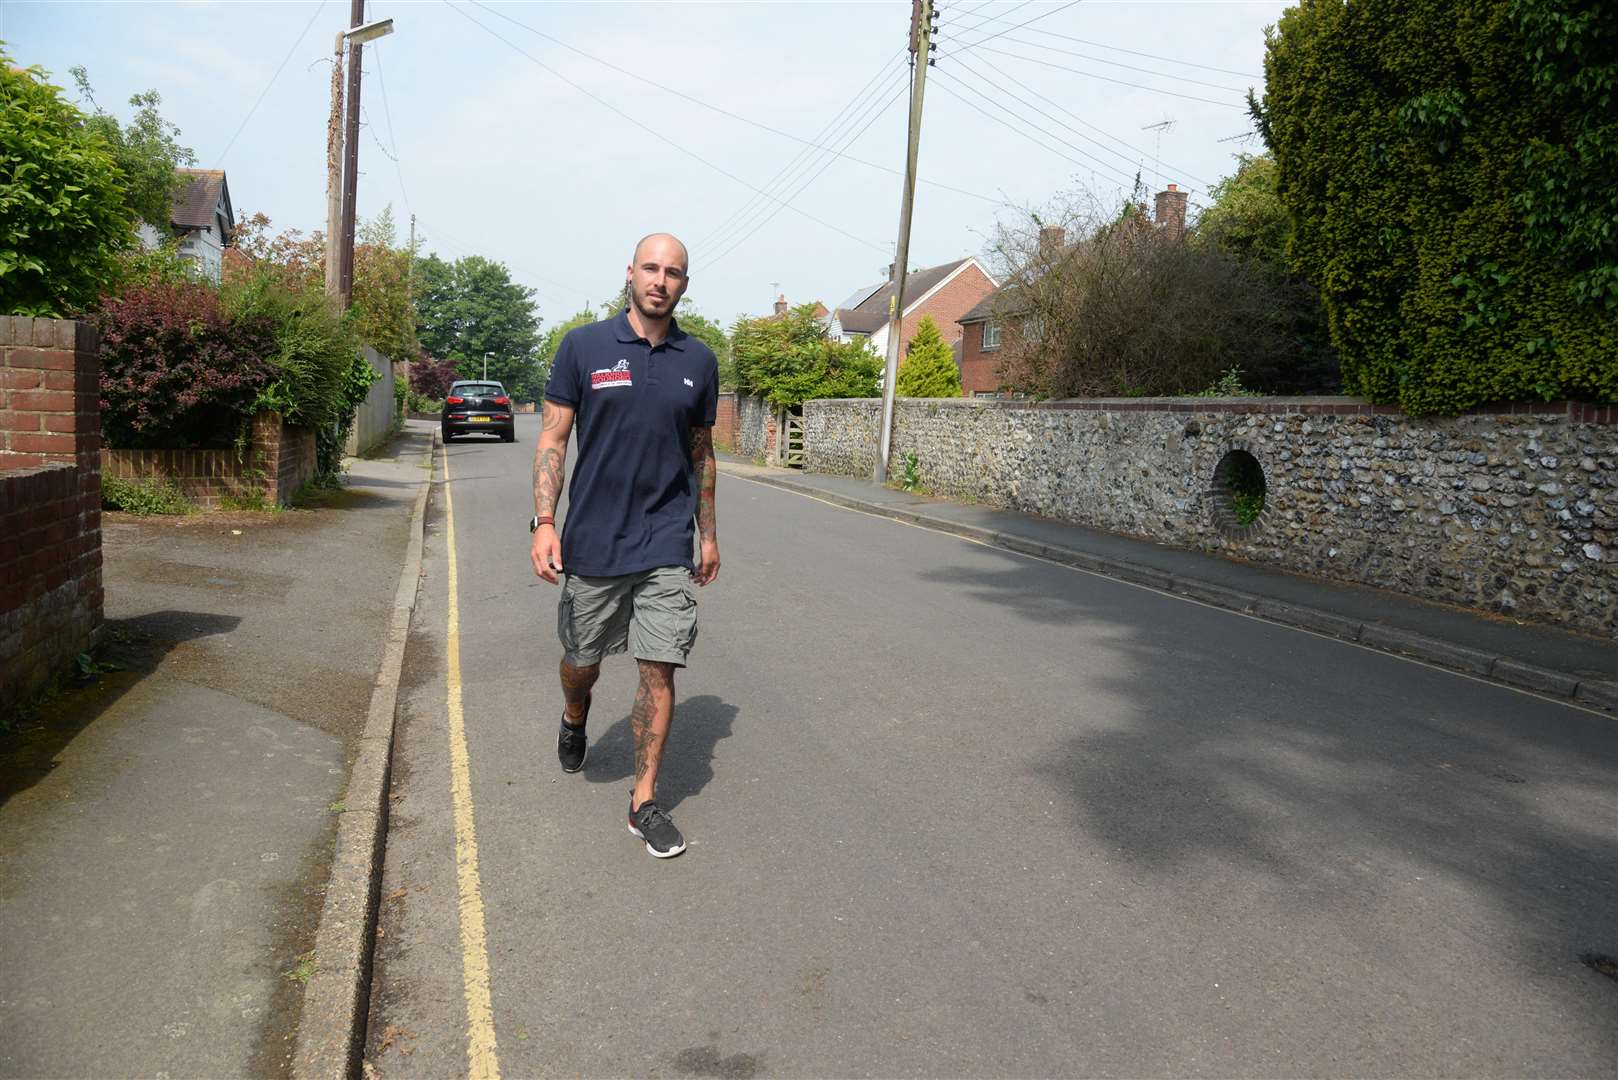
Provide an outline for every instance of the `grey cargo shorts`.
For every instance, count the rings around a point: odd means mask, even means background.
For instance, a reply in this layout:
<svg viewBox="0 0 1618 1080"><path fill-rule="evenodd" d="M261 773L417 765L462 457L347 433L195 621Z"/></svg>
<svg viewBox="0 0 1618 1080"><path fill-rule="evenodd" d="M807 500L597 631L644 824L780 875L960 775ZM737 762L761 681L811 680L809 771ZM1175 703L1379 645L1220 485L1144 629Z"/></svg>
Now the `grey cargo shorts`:
<svg viewBox="0 0 1618 1080"><path fill-rule="evenodd" d="M697 637L697 606L690 571L682 567L664 567L621 576L593 577L565 574L558 609L558 632L567 663L576 668L598 664L604 656L629 650L636 659L684 666Z"/></svg>

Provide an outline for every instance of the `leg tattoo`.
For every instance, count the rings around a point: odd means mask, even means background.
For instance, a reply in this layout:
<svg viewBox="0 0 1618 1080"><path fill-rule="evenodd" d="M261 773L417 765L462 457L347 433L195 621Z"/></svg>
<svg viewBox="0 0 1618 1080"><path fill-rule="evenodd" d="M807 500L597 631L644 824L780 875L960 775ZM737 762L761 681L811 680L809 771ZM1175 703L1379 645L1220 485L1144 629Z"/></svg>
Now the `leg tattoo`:
<svg viewBox="0 0 1618 1080"><path fill-rule="evenodd" d="M560 666L560 675L565 704L565 711L568 723L576 726L584 723L587 717L591 689L599 676L599 664L575 668L564 659Z"/></svg>
<svg viewBox="0 0 1618 1080"><path fill-rule="evenodd" d="M639 661L640 678L631 715L635 762L635 806L655 797L656 781L662 755L671 725L674 699L673 664Z"/></svg>

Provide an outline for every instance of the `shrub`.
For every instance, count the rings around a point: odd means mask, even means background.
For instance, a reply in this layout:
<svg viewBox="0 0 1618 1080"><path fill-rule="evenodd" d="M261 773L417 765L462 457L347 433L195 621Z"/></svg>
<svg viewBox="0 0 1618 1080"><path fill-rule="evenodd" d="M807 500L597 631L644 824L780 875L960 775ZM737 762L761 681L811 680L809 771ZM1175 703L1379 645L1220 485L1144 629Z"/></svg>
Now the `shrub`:
<svg viewBox="0 0 1618 1080"><path fill-rule="evenodd" d="M59 88L47 83L40 68L15 68L9 56L0 48L0 222L0 315L63 316L86 310L117 276L116 257L134 243L134 222L123 201L122 176L102 139L87 128L85 115L61 98Z"/></svg>
<svg viewBox="0 0 1618 1080"><path fill-rule="evenodd" d="M923 316L896 377L895 392L900 396L928 398L959 397L963 394L960 372L951 347L943 341L938 327L930 316Z"/></svg>
<svg viewBox="0 0 1618 1080"><path fill-rule="evenodd" d="M193 512L196 508L170 477L156 476L134 480L102 475L102 500L104 509L121 511L143 516L159 514L164 515L181 515Z"/></svg>
<svg viewBox="0 0 1618 1080"><path fill-rule="evenodd" d="M413 393L425 399L440 401L447 395L450 385L460 377L454 361L447 359L436 359L423 352L418 360L410 366L410 387Z"/></svg>
<svg viewBox="0 0 1618 1080"><path fill-rule="evenodd" d="M731 332L732 353L735 363L737 390L762 397L779 407L796 407L806 400L818 398L874 397L881 365L864 341L838 342L829 339L827 326L815 315L814 305L803 305L782 316L737 321Z"/></svg>
<svg viewBox="0 0 1618 1080"><path fill-rule="evenodd" d="M198 282L140 284L107 301L89 317L100 331L101 401L103 434L109 448L177 448L230 445L240 431L243 418L276 373L270 359L276 348L274 322L261 316L230 320L214 291Z"/></svg>
<svg viewBox="0 0 1618 1080"><path fill-rule="evenodd" d="M1322 293L1347 390L1418 413L1453 413L1484 402L1572 397L1618 402L1618 185L1618 125L1612 121L1618 78L1618 7L1565 0L1503 0L1416 4L1305 0L1284 13L1268 40L1265 98L1254 110L1279 166L1278 189L1296 224L1290 259Z"/></svg>

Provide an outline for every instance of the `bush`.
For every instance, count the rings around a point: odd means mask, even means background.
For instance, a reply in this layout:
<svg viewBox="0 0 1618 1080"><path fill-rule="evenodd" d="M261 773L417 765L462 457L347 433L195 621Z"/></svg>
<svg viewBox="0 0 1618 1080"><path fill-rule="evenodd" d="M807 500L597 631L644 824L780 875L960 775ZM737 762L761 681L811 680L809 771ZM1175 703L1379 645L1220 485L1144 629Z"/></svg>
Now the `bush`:
<svg viewBox="0 0 1618 1080"><path fill-rule="evenodd" d="M103 436L111 448L173 448L230 446L240 433L243 419L276 373L270 359L276 349L276 328L268 317L229 319L214 290L195 282L139 284L108 300L89 317L100 332L100 381Z"/></svg>
<svg viewBox="0 0 1618 1080"><path fill-rule="evenodd" d="M895 391L898 396L929 398L959 397L963 394L960 372L951 347L943 341L938 327L930 316L923 316L896 377Z"/></svg>
<svg viewBox="0 0 1618 1080"><path fill-rule="evenodd" d="M845 343L829 340L827 326L816 316L813 304L793 309L784 316L736 321L731 336L738 391L759 396L779 407L793 408L810 399L876 396L881 365L863 340Z"/></svg>
<svg viewBox="0 0 1618 1080"><path fill-rule="evenodd" d="M1001 326L1000 375L1012 389L1040 397L1178 395L1196 393L1217 382L1224 372L1239 366L1256 389L1289 389L1304 353L1296 324L1311 299L1306 286L1277 274L1257 260L1240 257L1214 244L1187 242L1152 224L1133 203L1114 215L1080 209L1062 213L1063 231L1080 239L1069 245L1040 244L1040 232L1052 228L1048 220L1032 214L1026 226L1002 227L996 245L1007 283L995 300Z"/></svg>
<svg viewBox="0 0 1618 1080"><path fill-rule="evenodd" d="M60 89L46 82L40 68L15 68L9 56L0 48L0 222L0 315L67 316L89 309L117 275L117 255L134 244L134 222L123 201L122 177L105 143L86 127L86 116L60 97Z"/></svg>
<svg viewBox="0 0 1618 1080"><path fill-rule="evenodd" d="M1290 258L1323 295L1347 390L1418 413L1453 413L1488 401L1575 398L1618 402L1618 192L1618 124L1612 120L1618 77L1618 7L1565 0L1503 0L1406 5L1306 0L1285 12L1268 39L1266 95L1254 110L1279 166L1279 193L1296 223Z"/></svg>
<svg viewBox="0 0 1618 1080"><path fill-rule="evenodd" d="M421 398L439 402L446 396L451 385L460 378L454 361L446 359L436 359L422 352L419 359L410 366L410 390Z"/></svg>
<svg viewBox="0 0 1618 1080"><path fill-rule="evenodd" d="M313 290L295 290L286 287L275 273L238 276L225 290L224 301L233 318L241 322L263 321L274 327L270 359L275 374L254 403L254 410L278 411L288 423L318 429L341 422L345 388L352 361L359 355L354 335L342 319L334 315L324 295Z"/></svg>
<svg viewBox="0 0 1618 1080"><path fill-rule="evenodd" d="M170 477L156 476L143 479L132 480L102 475L102 500L104 509L122 511L138 515L181 515L193 512L196 508Z"/></svg>

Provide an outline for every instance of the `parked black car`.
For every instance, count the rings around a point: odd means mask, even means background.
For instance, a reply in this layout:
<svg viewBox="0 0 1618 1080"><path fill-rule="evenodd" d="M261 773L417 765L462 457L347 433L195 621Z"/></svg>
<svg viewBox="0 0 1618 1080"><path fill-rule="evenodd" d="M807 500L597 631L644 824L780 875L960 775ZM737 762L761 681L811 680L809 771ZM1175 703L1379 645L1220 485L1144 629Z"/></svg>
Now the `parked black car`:
<svg viewBox="0 0 1618 1080"><path fill-rule="evenodd" d="M441 414L442 435L445 442L451 441L455 436L471 432L482 432L499 435L505 442L515 442L514 422L511 399L500 382L481 381L459 381L452 384L445 399Z"/></svg>

